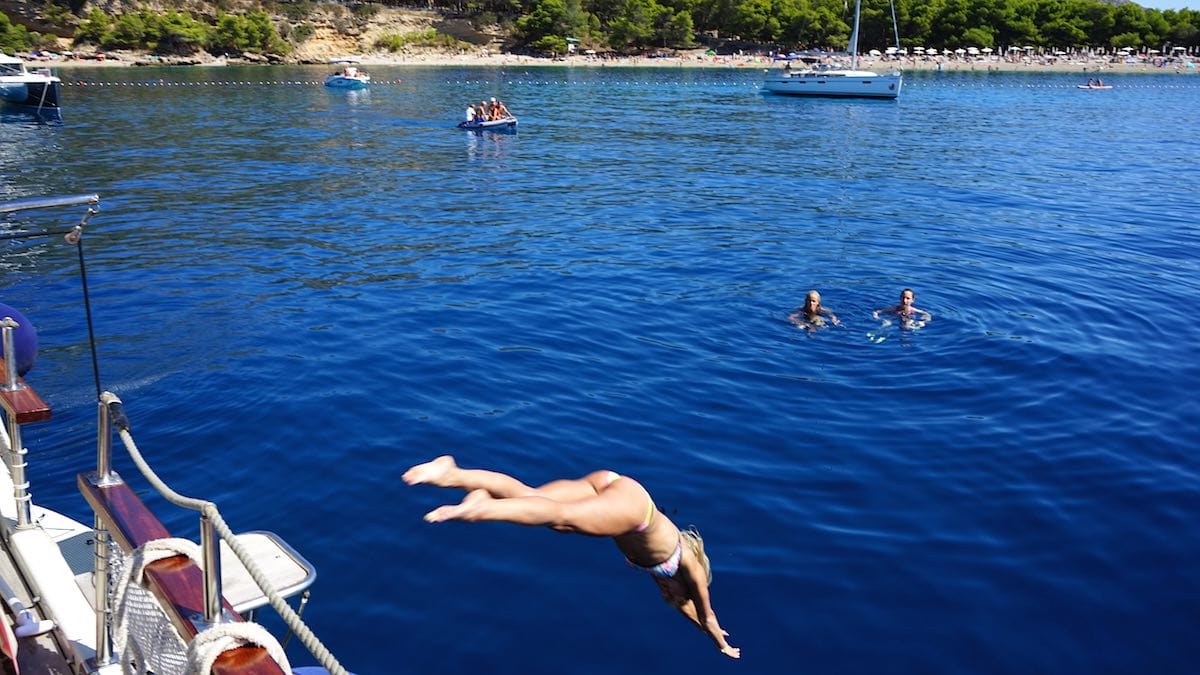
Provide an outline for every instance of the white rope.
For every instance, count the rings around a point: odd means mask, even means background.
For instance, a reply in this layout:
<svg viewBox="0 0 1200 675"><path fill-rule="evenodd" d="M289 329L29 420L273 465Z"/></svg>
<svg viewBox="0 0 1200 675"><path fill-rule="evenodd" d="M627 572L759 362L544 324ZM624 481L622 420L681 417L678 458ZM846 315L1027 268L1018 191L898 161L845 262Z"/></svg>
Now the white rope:
<svg viewBox="0 0 1200 675"><path fill-rule="evenodd" d="M173 504L201 512L209 518L216 532L226 543L246 568L249 574L266 596L270 605L299 640L326 670L333 675L350 675L347 671L273 587L263 571L258 566L236 537L212 502L184 496L173 490L156 474L143 457L128 429L119 429L118 434L138 469L151 485L164 497ZM104 396L119 400L107 391Z"/></svg>
<svg viewBox="0 0 1200 675"><path fill-rule="evenodd" d="M246 645L255 645L265 648L270 656L277 662L285 673L291 673L291 667L281 646L267 630L258 624L250 622L216 624L196 635L189 646L188 653L188 669L185 675L210 675L215 661L224 651Z"/></svg>
<svg viewBox="0 0 1200 675"><path fill-rule="evenodd" d="M144 645L140 639L130 639L131 626L140 615L136 592L148 593L144 590L144 572L146 565L159 560L183 554L195 562L199 560L200 550L198 545L186 539L171 538L150 541L132 552L124 566L115 588L113 605L113 629L112 636L115 652L120 655L123 672L144 674L148 672L165 673L171 669L158 658L169 650L158 648L162 642L170 642L172 636L177 645L175 651L182 651L183 640L170 622L163 622L164 628L158 632L153 641L160 644Z"/></svg>

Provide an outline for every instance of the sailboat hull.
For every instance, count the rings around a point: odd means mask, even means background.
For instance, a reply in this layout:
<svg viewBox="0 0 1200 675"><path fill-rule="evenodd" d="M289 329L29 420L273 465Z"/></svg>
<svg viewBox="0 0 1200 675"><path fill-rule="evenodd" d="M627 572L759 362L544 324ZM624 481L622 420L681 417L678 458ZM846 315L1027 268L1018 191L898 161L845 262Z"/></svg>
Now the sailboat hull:
<svg viewBox="0 0 1200 675"><path fill-rule="evenodd" d="M795 96L857 98L896 99L902 88L902 75L898 73L883 75L868 71L831 70L829 71L800 71L769 75L763 82L763 89L772 93Z"/></svg>

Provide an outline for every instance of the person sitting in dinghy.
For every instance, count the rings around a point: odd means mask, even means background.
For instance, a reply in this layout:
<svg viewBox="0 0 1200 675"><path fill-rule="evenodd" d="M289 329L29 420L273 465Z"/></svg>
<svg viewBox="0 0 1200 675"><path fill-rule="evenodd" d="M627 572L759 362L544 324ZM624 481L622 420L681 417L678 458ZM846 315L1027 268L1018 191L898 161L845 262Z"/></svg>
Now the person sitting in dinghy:
<svg viewBox="0 0 1200 675"><path fill-rule="evenodd" d="M740 649L729 644L710 603L711 568L698 531L680 529L660 510L644 487L632 478L602 469L576 480L556 480L535 489L506 474L485 470L460 468L451 456L446 455L412 467L401 478L408 485L424 484L461 489L467 493L459 504L440 506L423 516L430 524L451 521L496 521L532 526L544 526L559 531L612 538L631 566L651 574L664 599L706 634L724 655L740 659Z"/></svg>
<svg viewBox="0 0 1200 675"><path fill-rule="evenodd" d="M502 120L511 116L505 105L500 101L493 97L491 100L494 118L497 120Z"/></svg>

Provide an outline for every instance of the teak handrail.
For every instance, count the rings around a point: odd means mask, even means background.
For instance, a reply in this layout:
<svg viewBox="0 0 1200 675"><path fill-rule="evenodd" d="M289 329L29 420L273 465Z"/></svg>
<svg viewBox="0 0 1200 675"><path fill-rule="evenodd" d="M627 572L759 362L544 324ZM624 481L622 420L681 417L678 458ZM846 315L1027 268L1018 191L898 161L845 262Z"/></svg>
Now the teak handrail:
<svg viewBox="0 0 1200 675"><path fill-rule="evenodd" d="M115 542L126 554L149 541L169 537L170 533L126 483L98 486L92 483L93 476L80 472L77 478L79 489ZM204 617L204 583L202 570L186 556L177 555L147 564L145 570L147 588L156 597L169 619L186 641L192 639L198 631L192 619ZM263 647L240 647L223 652L212 667L216 675L287 675ZM223 598L223 606L234 621L244 621Z"/></svg>
<svg viewBox="0 0 1200 675"><path fill-rule="evenodd" d="M15 379L21 388L12 391L4 389L2 383L7 380L7 366L4 358L0 358L0 397L6 410L18 424L23 424L51 419L51 409L32 388L26 385L20 375Z"/></svg>

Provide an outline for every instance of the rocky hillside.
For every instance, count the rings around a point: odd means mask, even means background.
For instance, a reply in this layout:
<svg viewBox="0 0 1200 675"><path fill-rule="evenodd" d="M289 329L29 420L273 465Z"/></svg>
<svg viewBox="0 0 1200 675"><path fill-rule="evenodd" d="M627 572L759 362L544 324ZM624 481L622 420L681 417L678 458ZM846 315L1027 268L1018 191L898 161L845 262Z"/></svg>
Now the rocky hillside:
<svg viewBox="0 0 1200 675"><path fill-rule="evenodd" d="M477 28L465 18L448 15L438 10L403 9L373 5L358 5L357 11L344 4L332 2L261 3L256 0L219 0L218 4L197 0L85 0L74 14L64 12L61 5L47 4L42 0L0 0L0 8L13 23L25 26L28 30L57 37L60 50L72 49L73 28L94 8L113 16L141 10L159 11L181 11L213 21L222 12L236 14L253 10L266 11L293 51L282 59L287 62L313 63L348 55L366 55L386 52L376 44L384 37L428 35L435 31L454 40L440 40L437 46L418 39L400 48L399 54L472 51L502 51L511 45L510 37L497 26Z"/></svg>

